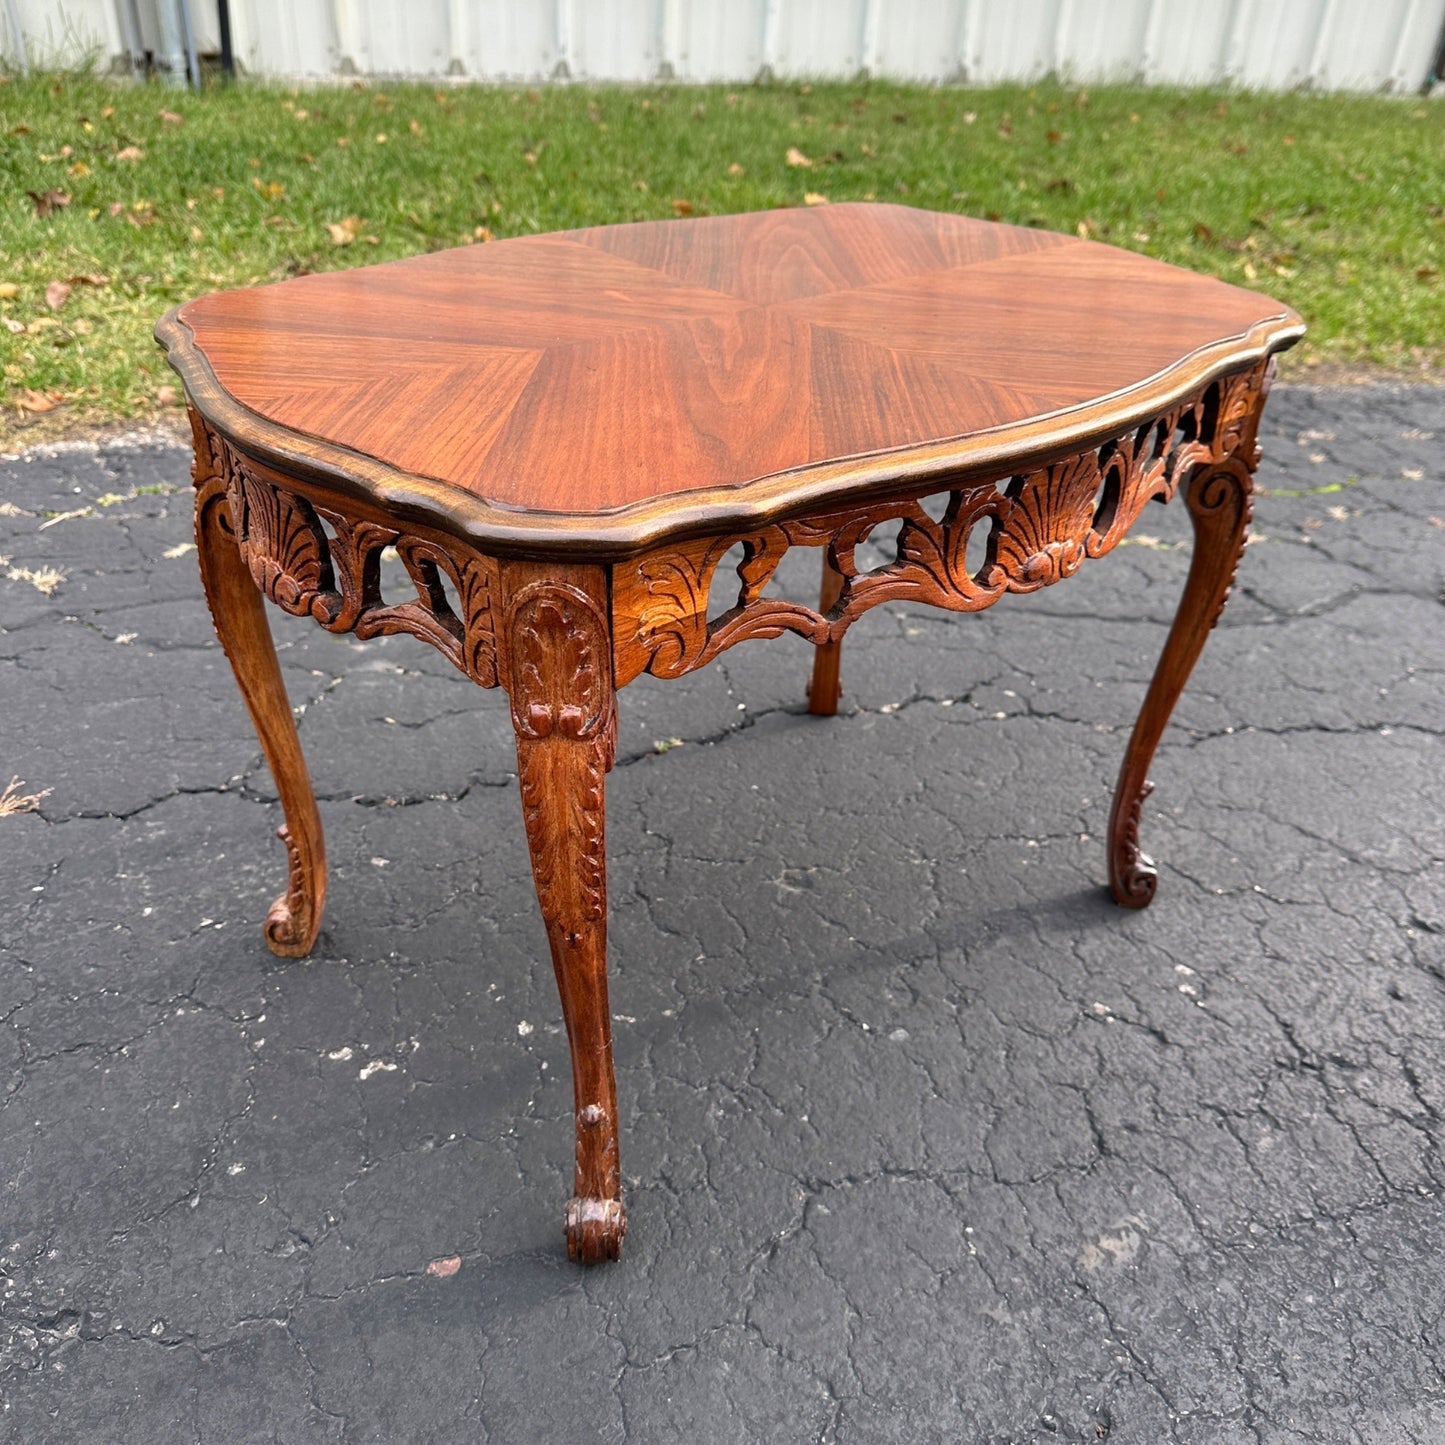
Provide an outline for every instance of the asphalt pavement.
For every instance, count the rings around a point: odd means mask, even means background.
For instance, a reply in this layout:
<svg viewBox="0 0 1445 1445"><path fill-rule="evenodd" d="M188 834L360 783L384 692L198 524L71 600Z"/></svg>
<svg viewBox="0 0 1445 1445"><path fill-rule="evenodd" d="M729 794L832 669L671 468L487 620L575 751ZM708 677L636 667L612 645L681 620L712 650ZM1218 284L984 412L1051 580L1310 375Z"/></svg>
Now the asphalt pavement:
<svg viewBox="0 0 1445 1445"><path fill-rule="evenodd" d="M1154 907L1130 914L1107 900L1102 837L1114 773L1187 568L1187 513L1179 503L1142 518L1128 544L1061 586L969 617L878 608L845 641L843 714L821 721L803 711L809 649L795 639L747 643L689 679L624 690L619 763L609 781L612 995L630 1230L620 1264L585 1271L566 1262L561 1226L572 1148L566 1042L524 848L506 706L410 637L357 642L278 615L275 630L329 833L329 918L310 960L272 958L260 925L284 875L273 790L200 596L184 451L153 439L40 451L0 462L0 775L39 803L0 824L0 1440L48 1442L689 1442L997 1442L1424 1445L1445 1440L1445 606L1445 391L1279 387L1269 403L1254 545L1156 762L1143 833L1162 875ZM811 592L817 558L787 558L783 584Z"/></svg>

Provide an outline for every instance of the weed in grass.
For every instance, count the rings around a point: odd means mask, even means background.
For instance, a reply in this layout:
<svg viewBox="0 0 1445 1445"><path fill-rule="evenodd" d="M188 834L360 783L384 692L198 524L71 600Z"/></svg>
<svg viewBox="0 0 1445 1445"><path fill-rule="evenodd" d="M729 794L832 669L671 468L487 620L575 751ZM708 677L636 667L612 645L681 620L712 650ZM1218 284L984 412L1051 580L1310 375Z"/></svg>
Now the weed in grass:
<svg viewBox="0 0 1445 1445"><path fill-rule="evenodd" d="M149 334L161 311L203 292L545 230L611 222L862 199L888 200L1094 237L1275 294L1305 315L1312 334L1288 366L1331 363L1412 371L1445 365L1445 105L1413 99L1045 85L952 90L877 83L706 87L435 88L419 84L305 89L241 85L194 95L85 77L46 76L0 85L0 437L164 410L178 395Z"/></svg>

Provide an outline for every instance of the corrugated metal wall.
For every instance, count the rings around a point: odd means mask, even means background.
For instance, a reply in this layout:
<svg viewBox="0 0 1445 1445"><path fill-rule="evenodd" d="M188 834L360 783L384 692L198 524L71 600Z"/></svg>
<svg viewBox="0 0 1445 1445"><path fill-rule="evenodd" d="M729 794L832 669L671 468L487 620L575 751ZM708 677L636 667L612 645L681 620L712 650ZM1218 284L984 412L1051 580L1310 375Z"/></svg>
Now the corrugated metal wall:
<svg viewBox="0 0 1445 1445"><path fill-rule="evenodd" d="M1115 79L1184 84L1227 82L1259 87L1413 91L1427 80L1445 22L1445 0L232 0L234 46L239 65L252 74L314 79L352 73L506 80L577 79L639 81L671 76L681 80L744 82L766 69L779 76L842 77L870 74L930 81L1025 81L1053 72L1086 82ZM0 7L0 49L14 64L18 51L7 16L16 14L32 64L76 64L92 54L103 64L126 52L132 11L139 13L144 49L168 51L163 12L171 0L5 0ZM215 0L191 0L199 46L205 52L219 46Z"/></svg>

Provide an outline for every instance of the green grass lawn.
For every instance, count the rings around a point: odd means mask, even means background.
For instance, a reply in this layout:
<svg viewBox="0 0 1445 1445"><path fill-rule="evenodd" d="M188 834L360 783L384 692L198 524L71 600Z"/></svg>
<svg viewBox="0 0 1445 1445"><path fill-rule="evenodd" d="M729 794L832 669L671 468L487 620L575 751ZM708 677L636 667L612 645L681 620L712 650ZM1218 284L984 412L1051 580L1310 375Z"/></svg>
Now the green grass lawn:
<svg viewBox="0 0 1445 1445"><path fill-rule="evenodd" d="M148 415L175 403L175 389L149 333L165 308L200 293L482 240L594 223L875 198L1088 235L1267 291L1297 307L1312 328L1291 369L1374 369L1439 376L1445 347L1445 104L1409 99L1065 87L931 89L871 83L691 88L446 88L418 85L293 89L245 85L192 93L64 76L0 83L0 436L13 442L82 423Z"/></svg>

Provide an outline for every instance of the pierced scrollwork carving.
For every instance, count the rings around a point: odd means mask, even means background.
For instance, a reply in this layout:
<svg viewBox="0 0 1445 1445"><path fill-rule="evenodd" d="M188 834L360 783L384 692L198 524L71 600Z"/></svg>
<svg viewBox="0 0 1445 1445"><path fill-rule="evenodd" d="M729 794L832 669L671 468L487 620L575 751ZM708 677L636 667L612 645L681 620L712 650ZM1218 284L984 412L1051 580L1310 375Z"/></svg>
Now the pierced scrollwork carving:
<svg viewBox="0 0 1445 1445"><path fill-rule="evenodd" d="M982 610L1007 593L1032 592L1074 574L1086 558L1100 557L1120 542L1150 500L1168 501L1191 474L1234 457L1251 470L1258 460L1255 432L1271 368L1266 365L1218 379L1176 407L1119 437L1026 473L970 483L951 490L942 519L933 518L917 497L783 521L742 534L659 548L615 569L614 604L619 684L644 671L673 678L703 665L737 642L791 631L816 644L837 642L856 617L884 601L910 601L957 611ZM765 588L789 546L824 546L843 581L836 600L826 612L765 595ZM707 618L708 600L717 568L731 548L742 544L737 601L718 617ZM900 522L893 558L871 571L860 568L857 550L883 523ZM970 566L968 546L978 528L987 528L982 560Z"/></svg>
<svg viewBox="0 0 1445 1445"><path fill-rule="evenodd" d="M333 633L353 633L362 638L404 632L431 643L484 688L499 684L495 619L498 569L495 560L450 541L447 545L368 520L356 520L271 481L219 436L210 435L213 469L224 483L236 539L251 576L262 593L288 613L311 617ZM388 604L381 592L381 558L387 547L394 547L416 590L416 599ZM451 580L461 611L454 608L442 577Z"/></svg>

